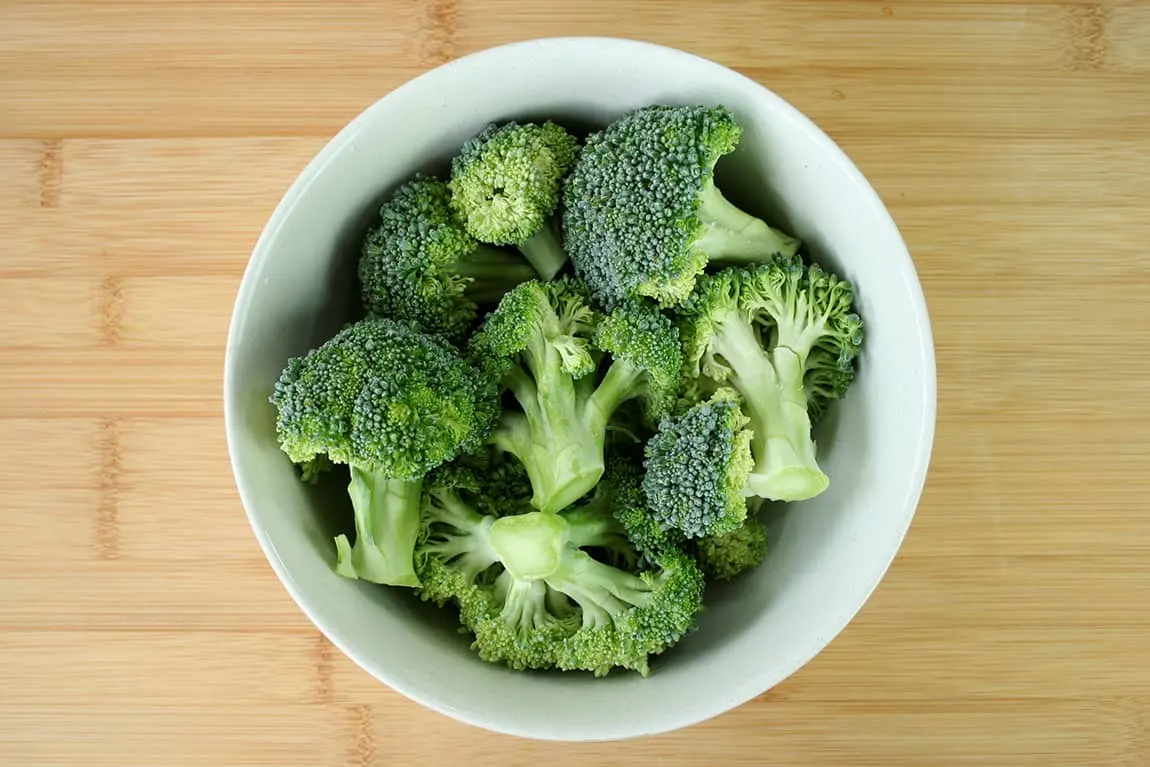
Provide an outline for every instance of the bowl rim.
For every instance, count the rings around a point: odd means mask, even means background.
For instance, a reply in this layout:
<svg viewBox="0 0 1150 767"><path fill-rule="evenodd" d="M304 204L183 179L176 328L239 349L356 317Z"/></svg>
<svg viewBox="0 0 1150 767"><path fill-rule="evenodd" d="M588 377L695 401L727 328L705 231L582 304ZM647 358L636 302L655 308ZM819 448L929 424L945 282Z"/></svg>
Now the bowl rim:
<svg viewBox="0 0 1150 767"><path fill-rule="evenodd" d="M227 449L233 477L247 520L267 561L291 598L310 622L342 653L376 679L407 698L439 714L476 727L516 737L556 741L605 741L653 735L693 726L733 710L788 679L834 642L865 606L898 555L921 501L933 452L937 415L937 366L933 334L926 299L915 265L896 222L872 185L848 156L816 123L768 87L719 62L679 48L628 37L576 35L529 38L488 47L431 67L380 96L341 128L299 172L276 205L252 249L236 293L224 354L223 403ZM852 608L826 619L827 630L767 679L750 674L740 688L709 697L710 703L670 712L641 728L622 728L612 734L576 733L567 728L541 732L518 727L512 719L492 719L455 706L393 677L384 666L363 657L353 650L340 629L319 618L303 597L286 563L282 560L261 524L257 500L237 453L235 439L240 427L240 405L236 397L236 357L248 305L259 281L254 278L271 252L271 246L302 196L332 158L352 142L383 101L399 93L418 88L426 80L489 58L527 54L545 47L558 45L600 47L606 46L633 53L647 51L680 58L694 66L711 68L715 73L758 93L819 143L829 160L856 183L870 212L891 228L901 248L903 281L919 327L923 416L917 430L919 450L898 527L886 538L888 550L871 560L870 569L857 579L868 585Z"/></svg>

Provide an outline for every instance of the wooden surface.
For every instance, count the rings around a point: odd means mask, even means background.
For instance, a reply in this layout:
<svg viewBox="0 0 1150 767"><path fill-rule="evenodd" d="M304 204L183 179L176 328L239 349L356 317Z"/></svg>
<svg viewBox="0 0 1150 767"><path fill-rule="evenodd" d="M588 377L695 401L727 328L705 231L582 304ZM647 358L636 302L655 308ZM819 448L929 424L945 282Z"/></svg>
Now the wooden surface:
<svg viewBox="0 0 1150 767"><path fill-rule="evenodd" d="M45 765L439 765L466 758L480 765L1150 765L1150 4L968 2L580 2L563 11L511 0L392 0L388 2L72 2L0 3L0 707L0 765ZM307 160L355 113L411 76L461 53L524 37L579 33L633 36L684 47L728 64L773 88L821 124L853 157L892 207L924 280L937 340L940 404L934 463L919 514L897 562L862 614L825 652L788 682L736 711L688 731L622 745L557 745L519 741L458 725L381 687L329 646L293 605L254 544L232 483L221 420L222 353L232 300L250 249L277 200Z"/></svg>

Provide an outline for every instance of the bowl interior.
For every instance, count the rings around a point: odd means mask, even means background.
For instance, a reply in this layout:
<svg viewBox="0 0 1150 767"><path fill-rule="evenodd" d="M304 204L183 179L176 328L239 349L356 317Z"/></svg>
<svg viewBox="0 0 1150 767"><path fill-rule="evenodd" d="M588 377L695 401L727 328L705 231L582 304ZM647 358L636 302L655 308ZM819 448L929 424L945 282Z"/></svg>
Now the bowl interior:
<svg viewBox="0 0 1150 767"><path fill-rule="evenodd" d="M276 572L299 605L337 646L373 675L423 704L477 726L537 738L604 739L649 734L695 723L733 707L784 679L825 646L860 608L894 556L912 517L925 476L934 424L934 362L925 304L900 234L871 188L829 139L784 102L749 80L710 62L674 50L622 40L562 39L515 44L471 56L434 70L387 96L354 121L316 157L288 192L258 243L238 297L228 349L225 394L229 446L239 488L254 530ZM766 563L750 576L709 592L701 629L653 663L651 677L617 673L600 680L585 675L510 672L477 660L449 613L423 605L408 592L348 581L332 573L333 534L350 529L350 514L339 475L315 488L302 487L276 444L268 395L286 360L326 340L355 309L354 272L358 246L384 196L418 170L437 171L466 139L490 120L548 118L584 129L604 124L629 109L651 103L721 103L734 110L745 130L738 151L720 162L718 180L733 201L806 239L814 258L853 281L868 333L854 388L818 431L819 460L833 481L828 491L811 502L767 510L773 547Z"/></svg>

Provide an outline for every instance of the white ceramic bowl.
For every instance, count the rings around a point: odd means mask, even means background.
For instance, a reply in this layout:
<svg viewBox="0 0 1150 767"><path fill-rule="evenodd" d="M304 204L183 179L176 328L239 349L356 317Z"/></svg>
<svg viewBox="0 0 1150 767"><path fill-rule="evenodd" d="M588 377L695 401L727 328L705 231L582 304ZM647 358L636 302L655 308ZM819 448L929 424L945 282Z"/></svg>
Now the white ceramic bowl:
<svg viewBox="0 0 1150 767"><path fill-rule="evenodd" d="M651 734L691 725L729 710L775 686L820 652L850 621L882 578L908 530L925 478L933 439L936 399L934 356L927 310L910 256L892 219L867 181L830 139L792 107L760 85L718 64L664 47L618 39L566 38L527 41L474 54L428 72L386 96L350 123L309 164L287 192L257 243L237 298L227 349L225 391L227 438L237 484L254 532L273 568L301 609L335 645L369 673L415 701L459 720L505 733L544 739L601 740ZM479 661L445 613L417 602L409 592L345 580L334 574L332 534L349 523L342 488L303 488L275 442L269 392L286 360L331 337L349 309L357 247L385 194L418 170L436 170L487 121L549 117L594 126L650 103L720 103L732 109L745 129L738 151L720 162L718 180L734 201L806 239L817 259L853 281L868 333L855 385L819 433L820 462L833 481L823 496L771 515L772 550L764 566L738 582L709 592L700 629L655 662L649 678L618 672L599 680L583 674L516 673Z"/></svg>

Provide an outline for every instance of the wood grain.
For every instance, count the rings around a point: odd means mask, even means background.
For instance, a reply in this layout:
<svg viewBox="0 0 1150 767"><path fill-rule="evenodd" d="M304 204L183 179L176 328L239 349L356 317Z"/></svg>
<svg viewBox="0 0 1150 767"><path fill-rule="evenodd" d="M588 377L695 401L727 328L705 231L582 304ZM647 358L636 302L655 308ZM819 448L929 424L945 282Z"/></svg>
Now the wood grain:
<svg viewBox="0 0 1150 767"><path fill-rule="evenodd" d="M436 765L467 757L477 764L838 765L1146 765L1150 760L1150 339L1150 3L688 1L587 1L562 9L511 0L392 0L377 2L44 1L0 3L0 492L0 763L7 765ZM287 597L252 540L230 476L220 414L223 343L235 291L254 240L285 187L331 134L380 95L436 63L503 41L560 34L610 34L650 39L713 57L770 86L816 120L851 154L889 204L914 254L932 312L938 353L940 408L933 467L919 513L899 559L864 611L828 649L787 683L732 713L689 730L625 744L561 746L489 735L428 712L370 680L318 635Z"/></svg>

